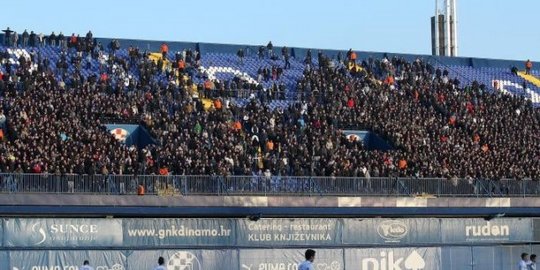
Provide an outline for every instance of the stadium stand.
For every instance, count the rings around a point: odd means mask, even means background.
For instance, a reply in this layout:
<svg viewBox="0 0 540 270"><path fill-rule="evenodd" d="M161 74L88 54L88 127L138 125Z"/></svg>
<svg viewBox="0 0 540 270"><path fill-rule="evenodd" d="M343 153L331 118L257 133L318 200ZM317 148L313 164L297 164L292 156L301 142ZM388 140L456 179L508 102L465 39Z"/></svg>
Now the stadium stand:
<svg viewBox="0 0 540 270"><path fill-rule="evenodd" d="M478 68L462 66L448 66L449 76L454 77L463 78L466 83L471 84L476 81L480 84L488 85L491 90L513 95L523 96L536 104L540 104L540 91L538 79L532 75L525 75L524 72L518 72L517 76L512 73L510 69L492 67L486 68Z"/></svg>
<svg viewBox="0 0 540 270"><path fill-rule="evenodd" d="M127 47L115 39L104 45L90 33L85 37L46 37L41 41L35 35L27 41L20 37L18 46L0 46L0 91L2 98L0 160L0 171L8 173L100 175L226 175L364 177L431 177L481 179L540 179L540 88L534 84L534 77L523 78L524 74L512 74L509 69L450 65L419 59L408 61L401 57L364 58L352 64L351 54L343 53L331 57L320 51L312 57L310 51L303 57L294 54L294 48L270 55L264 46L258 52L247 47L243 54L218 52L201 53L198 49L170 50L165 59L159 52ZM113 123L131 123L143 127L157 142L143 147L124 144L126 133L119 141L104 125ZM343 134L342 130L370 130L393 146L389 151L368 150L361 140L352 140Z"/></svg>

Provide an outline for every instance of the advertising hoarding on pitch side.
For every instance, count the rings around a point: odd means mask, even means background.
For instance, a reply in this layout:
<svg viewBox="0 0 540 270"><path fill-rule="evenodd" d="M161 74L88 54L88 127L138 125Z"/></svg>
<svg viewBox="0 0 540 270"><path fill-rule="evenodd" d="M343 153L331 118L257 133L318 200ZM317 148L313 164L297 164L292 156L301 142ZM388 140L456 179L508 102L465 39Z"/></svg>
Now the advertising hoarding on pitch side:
<svg viewBox="0 0 540 270"><path fill-rule="evenodd" d="M137 269L136 267L132 268L127 267L126 253L122 251L109 251L105 250L97 251L85 251L79 250L75 251L69 250L49 250L35 251L9 251L9 268L3 268L1 269L22 270L78 270L85 260L88 260L95 270L118 270Z"/></svg>
<svg viewBox="0 0 540 270"><path fill-rule="evenodd" d="M345 249L345 261L346 269L371 270L396 270L400 269L415 270L437 270L441 269L441 263L440 248L425 247L421 248L377 248L355 249Z"/></svg>
<svg viewBox="0 0 540 270"><path fill-rule="evenodd" d="M77 219L73 218L65 219L54 219L21 218L17 219L8 219L4 220L4 235L3 243L5 247L27 247L31 248L36 247L119 247L123 245L122 224L122 220L118 219Z"/></svg>
<svg viewBox="0 0 540 270"><path fill-rule="evenodd" d="M263 219L256 221L242 220L238 220L238 245L243 246L304 246L308 245L327 246L335 246L341 244L342 222L338 219Z"/></svg>
<svg viewBox="0 0 540 270"><path fill-rule="evenodd" d="M123 219L123 233L124 241L123 246L128 247L151 247L158 246L162 247L173 246L234 246L236 242L236 221L233 219Z"/></svg>
<svg viewBox="0 0 540 270"><path fill-rule="evenodd" d="M343 219L343 244L357 245L359 243L367 245L405 245L432 244L441 242L440 229L440 220L435 218L415 219Z"/></svg>
<svg viewBox="0 0 540 270"><path fill-rule="evenodd" d="M538 220L523 218L500 218L487 221L483 219L438 219L432 218L402 219L262 219L255 221L243 219L74 219L11 218L2 220L1 245L6 248L19 248L38 249L51 247L58 248L75 248L96 249L109 247L131 249L159 247L166 248L198 247L211 248L243 248L272 247L283 248L304 247L333 248L345 246L360 247L416 246L421 245L429 246L450 244L471 245L489 243L515 244L520 243L533 243L540 239Z"/></svg>
<svg viewBox="0 0 540 270"><path fill-rule="evenodd" d="M238 264L238 250L197 250L183 249L181 250L156 250L134 251L129 252L127 259L127 264L130 269L153 269L157 264L157 260L160 256L164 258L166 269L206 270L217 269L215 270L230 269L239 269Z"/></svg>
<svg viewBox="0 0 540 270"><path fill-rule="evenodd" d="M249 250L240 250L240 269L245 270L270 270L275 269L294 270L298 269L298 265L305 260L304 255L305 249L253 249ZM316 270L341 270L346 269L343 260L343 249L316 249L316 259L313 264Z"/></svg>
<svg viewBox="0 0 540 270"><path fill-rule="evenodd" d="M527 218L499 218L488 221L481 219L441 219L441 226L442 243L458 243L462 244L475 243L504 243L527 242L532 242L533 238L532 224L532 220Z"/></svg>
<svg viewBox="0 0 540 270"><path fill-rule="evenodd" d="M157 258L164 257L166 269L195 270L217 270L230 269L253 270L297 270L299 265L304 259L305 248L284 249L262 248L254 249L172 249L152 250L125 250L121 251L109 250L64 250L0 251L0 269L13 270L79 270L84 260L88 260L95 270L126 270L153 269L157 264ZM345 248L333 249L315 248L316 256L313 265L316 270L449 270L461 270L465 269L478 270L506 270L516 268L521 252L534 253L540 253L540 246L536 245L486 245L482 246L411 247L403 248L394 247L374 248Z"/></svg>

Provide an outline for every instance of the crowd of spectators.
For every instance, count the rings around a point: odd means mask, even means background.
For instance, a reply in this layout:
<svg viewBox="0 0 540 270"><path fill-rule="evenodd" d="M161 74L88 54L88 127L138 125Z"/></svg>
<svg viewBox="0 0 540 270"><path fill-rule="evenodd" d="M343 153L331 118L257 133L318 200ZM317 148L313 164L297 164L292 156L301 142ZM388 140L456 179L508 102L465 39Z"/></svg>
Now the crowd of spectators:
<svg viewBox="0 0 540 270"><path fill-rule="evenodd" d="M122 48L116 39L106 49L89 33L84 39L72 34L63 48L59 41L47 46L61 46L61 57L55 68L50 68L49 59L33 52L28 59L22 55L17 66L9 64L7 51L0 51L0 94L2 98L0 158L0 171L5 172L31 173L84 174L270 175L380 177L387 176L469 178L525 178L540 179L540 110L523 98L488 92L485 87L477 84L461 86L459 81L448 77L448 73L419 60L408 62L399 58L370 59L360 62L352 50L346 54L346 59L331 59L318 52L318 66L312 65L311 50L304 60L305 71L296 88L298 100L286 108L269 109L268 101L283 97L272 93L285 93L283 86L275 83L275 89L267 89L239 78L225 82L208 79L200 67L201 52L188 50L172 54L162 46L161 54L169 57L155 60L147 53L130 46L126 57L114 53ZM159 142L141 149L126 146L114 138L104 127L105 120L124 121L139 121ZM367 150L361 141L349 139L341 132L345 129L373 131L389 142L394 149L387 151ZM253 93L267 93L263 95L252 95L247 105L241 106L226 94L235 88L248 89ZM275 79L281 67L259 70L259 80ZM101 74L86 77L81 75L81 71L98 62ZM266 47L261 46L258 54L274 57L271 41ZM202 97L212 100L210 110L203 103ZM290 56L283 50L282 55L288 63ZM76 67L72 72L67 69L71 64ZM51 34L49 40L59 39ZM195 78L203 79L197 84Z"/></svg>

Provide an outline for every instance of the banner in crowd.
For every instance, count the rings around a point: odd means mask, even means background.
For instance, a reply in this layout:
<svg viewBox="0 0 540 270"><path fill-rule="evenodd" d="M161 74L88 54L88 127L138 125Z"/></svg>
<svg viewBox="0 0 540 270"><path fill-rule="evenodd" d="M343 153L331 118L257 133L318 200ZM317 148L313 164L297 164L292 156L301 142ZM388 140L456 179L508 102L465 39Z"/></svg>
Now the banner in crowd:
<svg viewBox="0 0 540 270"><path fill-rule="evenodd" d="M437 270L441 269L441 253L440 248L434 248L428 247L426 248L377 248L355 249L345 249L345 261L346 269L371 270L396 270L400 269L417 270Z"/></svg>
<svg viewBox="0 0 540 270"><path fill-rule="evenodd" d="M128 252L127 263L130 269L153 269L157 264L159 257L164 257L166 269L206 270L213 269L219 270L228 269L238 269L238 250L160 250L158 251L152 250L150 251L136 251Z"/></svg>
<svg viewBox="0 0 540 270"><path fill-rule="evenodd" d="M106 129L119 141L129 146L133 145L143 148L150 144L156 143L155 141L145 128L139 125L123 124L105 124Z"/></svg>
<svg viewBox="0 0 540 270"><path fill-rule="evenodd" d="M253 249L251 250L240 250L240 269L245 270L257 270L262 269L267 270L276 269L293 270L298 269L298 265L305 260L305 249ZM343 261L343 249L316 249L316 258L313 264L316 270L342 270L346 268ZM354 267L349 268L354 270Z"/></svg>
<svg viewBox="0 0 540 270"><path fill-rule="evenodd" d="M238 228L238 245L243 246L304 246L308 245L325 246L336 246L342 243L341 239L342 225L339 219L261 219L257 221L238 220L237 224Z"/></svg>
<svg viewBox="0 0 540 270"><path fill-rule="evenodd" d="M441 227L442 243L482 243L487 242L500 243L523 242L529 242L533 240L531 219L527 218L498 218L488 221L481 219L441 219Z"/></svg>
<svg viewBox="0 0 540 270"><path fill-rule="evenodd" d="M118 219L35 219L37 218L25 219L6 219L4 222L4 246L9 247L120 247L123 245L122 224L122 220Z"/></svg>
<svg viewBox="0 0 540 270"><path fill-rule="evenodd" d="M148 247L185 246L233 246L236 241L236 233L235 220L231 219L123 219L124 246L129 247Z"/></svg>
<svg viewBox="0 0 540 270"><path fill-rule="evenodd" d="M432 218L418 219L377 219L370 218L366 219L343 219L343 244L354 244L358 245L359 243L369 245L403 245L432 244L441 242L440 229L440 220Z"/></svg>

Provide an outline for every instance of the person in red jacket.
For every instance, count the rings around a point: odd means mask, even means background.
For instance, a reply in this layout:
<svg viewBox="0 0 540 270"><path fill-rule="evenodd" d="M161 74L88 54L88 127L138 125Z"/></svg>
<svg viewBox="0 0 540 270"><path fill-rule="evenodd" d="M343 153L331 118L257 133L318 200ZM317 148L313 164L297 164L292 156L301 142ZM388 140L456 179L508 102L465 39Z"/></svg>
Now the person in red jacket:
<svg viewBox="0 0 540 270"><path fill-rule="evenodd" d="M70 38L70 47L76 47L78 40L77 35L76 37L74 33L72 33L72 36Z"/></svg>
<svg viewBox="0 0 540 270"><path fill-rule="evenodd" d="M347 102L347 107L350 108L354 108L355 104L355 102L353 98L349 98L349 100Z"/></svg>
<svg viewBox="0 0 540 270"><path fill-rule="evenodd" d="M161 48L162 58L165 59L166 59L167 55L169 49L167 44L166 43L162 43Z"/></svg>
<svg viewBox="0 0 540 270"><path fill-rule="evenodd" d="M144 196L145 194L145 189L142 183L140 183L137 187L137 195L140 196Z"/></svg>
<svg viewBox="0 0 540 270"><path fill-rule="evenodd" d="M185 69L185 61L182 59L181 58L178 62L178 71L181 73L183 73Z"/></svg>
<svg viewBox="0 0 540 270"><path fill-rule="evenodd" d="M352 65L354 67L356 64L357 56L356 52L353 51L352 48L347 52L347 56L349 61L349 65Z"/></svg>

